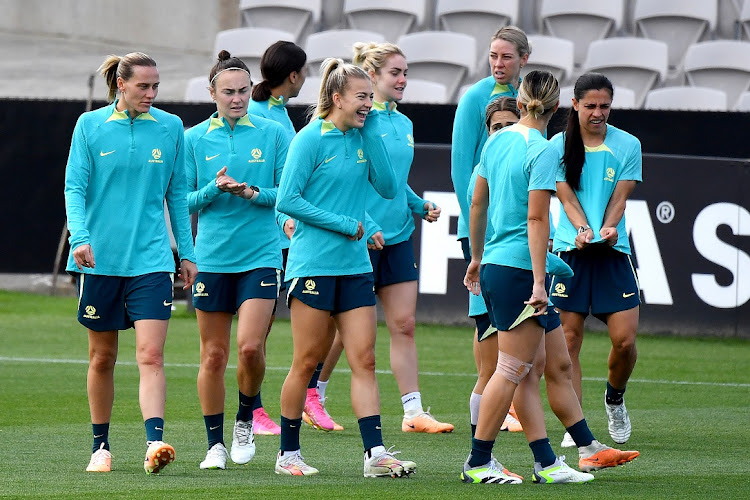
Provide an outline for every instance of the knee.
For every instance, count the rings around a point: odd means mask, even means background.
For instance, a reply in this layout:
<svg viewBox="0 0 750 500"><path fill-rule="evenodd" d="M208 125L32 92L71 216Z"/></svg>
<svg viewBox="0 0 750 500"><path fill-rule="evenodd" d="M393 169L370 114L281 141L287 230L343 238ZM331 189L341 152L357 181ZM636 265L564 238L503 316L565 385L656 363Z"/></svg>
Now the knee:
<svg viewBox="0 0 750 500"><path fill-rule="evenodd" d="M350 361L351 368L354 373L356 371L362 373L368 372L369 373L374 373L375 369L375 355L374 348L366 351L361 352L356 354L356 359Z"/></svg>
<svg viewBox="0 0 750 500"><path fill-rule="evenodd" d="M572 364L568 356L564 356L559 359L549 360L544 372L547 380L551 382L566 382L572 379Z"/></svg>
<svg viewBox="0 0 750 500"><path fill-rule="evenodd" d="M114 370L117 354L116 350L104 349L91 349L89 353L89 369L93 371L102 373L106 372L110 372Z"/></svg>
<svg viewBox="0 0 750 500"><path fill-rule="evenodd" d="M153 346L140 349L137 355L137 361L140 366L148 366L156 368L163 368L164 362L164 358L163 349Z"/></svg>
<svg viewBox="0 0 750 500"><path fill-rule="evenodd" d="M415 327L415 318L412 314L407 316L399 317L395 319L393 323L394 329L393 334L397 334L405 337L412 338L414 337Z"/></svg>
<svg viewBox="0 0 750 500"><path fill-rule="evenodd" d="M201 368L210 372L223 372L227 366L228 360L228 351L222 347L216 346L209 346L204 348L201 360Z"/></svg>
<svg viewBox="0 0 750 500"><path fill-rule="evenodd" d="M238 354L240 361L249 364L257 363L263 360L264 353L263 352L263 342L248 341L238 345Z"/></svg>
<svg viewBox="0 0 750 500"><path fill-rule="evenodd" d="M635 334L630 335L622 335L612 340L612 347L615 353L622 355L630 355L631 353L635 353L636 346L635 345Z"/></svg>

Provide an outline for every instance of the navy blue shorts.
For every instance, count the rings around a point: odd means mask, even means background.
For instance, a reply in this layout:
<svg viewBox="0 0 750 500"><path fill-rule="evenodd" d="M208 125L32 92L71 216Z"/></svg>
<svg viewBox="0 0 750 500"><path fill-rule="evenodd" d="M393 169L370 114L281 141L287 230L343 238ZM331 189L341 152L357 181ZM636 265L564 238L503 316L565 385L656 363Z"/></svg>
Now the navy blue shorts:
<svg viewBox="0 0 750 500"><path fill-rule="evenodd" d="M501 331L509 331L521 317L526 307L525 301L530 298L533 287L533 271L492 264L481 265L480 276L480 284L487 307L490 320L493 326ZM542 315L534 317L541 326L545 328L545 332L549 332L560 326L559 314L552 306L548 306L547 311ZM548 287L550 279L548 275L546 284Z"/></svg>
<svg viewBox="0 0 750 500"><path fill-rule="evenodd" d="M557 253L574 271L574 276L566 278L554 277L550 290L550 297L555 306L564 311L576 312L586 315L591 314L600 318L608 314L634 308L640 304L640 292L637 277L630 256L614 249L605 244L593 244L582 250L574 250Z"/></svg>
<svg viewBox="0 0 750 500"><path fill-rule="evenodd" d="M468 265L471 261L471 254L470 247L469 238L460 238L458 241L460 242L464 258Z"/></svg>
<svg viewBox="0 0 750 500"><path fill-rule="evenodd" d="M78 321L87 328L93 331L106 331L123 330L133 327L135 321L147 319L166 320L170 319L173 299L173 273L165 272L156 272L132 277L121 277L74 273L78 289L79 302L78 307Z"/></svg>
<svg viewBox="0 0 750 500"><path fill-rule="evenodd" d="M488 312L480 315L471 317L475 320L477 331L477 339L479 343L485 340L498 331L491 323L490 318Z"/></svg>
<svg viewBox="0 0 750 500"><path fill-rule="evenodd" d="M419 274L414 255L411 236L407 241L392 245L387 245L381 250L369 250L370 259L373 269L374 282L376 290L383 287L394 284L418 280Z"/></svg>
<svg viewBox="0 0 750 500"><path fill-rule="evenodd" d="M329 311L332 315L361 307L376 305L374 289L374 282L372 273L355 275L295 278L287 282L288 287L287 296L287 306L290 307L292 297L315 309Z"/></svg>
<svg viewBox="0 0 750 500"><path fill-rule="evenodd" d="M196 309L207 312L225 312L234 313L239 309L243 302L249 299L266 299L275 300L278 296L280 283L279 278L280 271L273 268L260 268L239 273L217 273L199 272L193 286L193 304Z"/></svg>

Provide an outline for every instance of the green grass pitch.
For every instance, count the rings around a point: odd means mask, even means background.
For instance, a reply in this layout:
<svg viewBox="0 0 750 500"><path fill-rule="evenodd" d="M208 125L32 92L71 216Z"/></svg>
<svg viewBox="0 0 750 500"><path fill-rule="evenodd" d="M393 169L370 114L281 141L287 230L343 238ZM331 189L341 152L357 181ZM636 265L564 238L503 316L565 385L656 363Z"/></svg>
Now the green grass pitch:
<svg viewBox="0 0 750 500"><path fill-rule="evenodd" d="M205 431L196 391L199 341L195 317L179 309L171 320L166 350L168 390L165 440L176 447L177 460L157 476L145 476L142 467L145 437L137 400L137 371L132 330L121 333L119 361L116 370L116 395L110 436L113 455L113 472L103 475L83 472L90 456L91 432L86 393L87 345L85 332L75 319L76 300L0 291L0 497L59 498L409 498L486 498L490 495L517 498L750 498L750 342L724 339L689 339L641 335L638 341L639 359L626 396L634 431L627 448L640 450L641 457L629 465L596 473L596 480L586 485L532 485L532 456L523 435L500 433L494 452L504 465L528 479L520 486L465 485L458 478L469 449L468 397L475 380L469 328L418 325L417 332L423 400L437 418L456 424L453 434L435 435L404 434L399 430L402 413L397 385L389 370L387 329L379 326L377 348L384 440L419 465L416 475L408 479L366 479L362 477L362 449L356 421L348 401L349 376L343 359L328 388L328 409L346 431L328 434L304 427L301 437L303 457L322 472L317 477L283 477L272 473L279 437L258 436L256 457L246 466L229 465L226 471L204 471L197 468L206 451ZM604 334L588 332L582 354L584 377L584 412L596 437L610 445L602 401L609 339ZM279 419L279 392L292 356L290 323L278 321L268 341L268 369L261 394L271 417ZM231 441L231 423L237 403L234 369L227 370L226 440ZM547 425L553 447L577 465L577 452L558 449L564 429L548 410Z"/></svg>

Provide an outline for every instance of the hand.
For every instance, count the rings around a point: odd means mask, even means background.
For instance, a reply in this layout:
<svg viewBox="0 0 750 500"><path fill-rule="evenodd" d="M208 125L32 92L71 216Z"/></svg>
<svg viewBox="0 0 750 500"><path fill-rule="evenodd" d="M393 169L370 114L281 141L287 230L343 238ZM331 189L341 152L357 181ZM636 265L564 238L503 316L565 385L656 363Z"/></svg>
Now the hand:
<svg viewBox="0 0 750 500"><path fill-rule="evenodd" d="M426 221L431 223L437 221L441 213L441 209L435 205L431 202L426 202L424 205L425 214L423 218Z"/></svg>
<svg viewBox="0 0 750 500"><path fill-rule="evenodd" d="M578 234L575 239L575 244L576 248L580 250L584 248L589 245L593 238L593 230L589 228L583 232Z"/></svg>
<svg viewBox="0 0 750 500"><path fill-rule="evenodd" d="M480 262L472 259L469 265L468 265L464 280L464 284L469 291L473 294L477 296L481 294L480 281L479 275L480 267Z"/></svg>
<svg viewBox="0 0 750 500"><path fill-rule="evenodd" d="M367 243L368 249L373 250L382 250L385 244L382 232L380 230L371 236L372 244Z"/></svg>
<svg viewBox="0 0 750 500"><path fill-rule="evenodd" d="M180 276L184 283L183 290L188 290L193 284L198 273L197 269L196 264L190 261L183 259L181 262L181 266L179 270Z"/></svg>
<svg viewBox="0 0 750 500"><path fill-rule="evenodd" d="M283 231L286 236L291 240L296 228L296 224L294 219L291 218L286 220L283 227Z"/></svg>
<svg viewBox="0 0 750 500"><path fill-rule="evenodd" d="M92 250L90 244L84 244L79 246L73 251L73 255L74 261L77 267L82 270L83 267L94 268L95 266L95 262Z"/></svg>
<svg viewBox="0 0 750 500"><path fill-rule="evenodd" d="M535 284L532 290L532 294L528 301L526 301L523 303L533 306L535 310L534 316L538 316L543 314L546 312L548 304L548 299L547 292L545 288L543 283L541 284Z"/></svg>
<svg viewBox="0 0 750 500"><path fill-rule="evenodd" d="M600 234L602 238L609 246L613 246L617 243L619 236L617 229L614 227L604 227L600 230Z"/></svg>
<svg viewBox="0 0 750 500"><path fill-rule="evenodd" d="M215 181L217 186L221 191L230 193L231 194L239 196L248 188L247 183L239 183L230 176L226 175L227 167L225 166L217 172Z"/></svg>
<svg viewBox="0 0 750 500"><path fill-rule="evenodd" d="M362 222L358 222L358 227L357 232L355 235L351 236L346 236L351 240L360 240L364 235L364 228Z"/></svg>

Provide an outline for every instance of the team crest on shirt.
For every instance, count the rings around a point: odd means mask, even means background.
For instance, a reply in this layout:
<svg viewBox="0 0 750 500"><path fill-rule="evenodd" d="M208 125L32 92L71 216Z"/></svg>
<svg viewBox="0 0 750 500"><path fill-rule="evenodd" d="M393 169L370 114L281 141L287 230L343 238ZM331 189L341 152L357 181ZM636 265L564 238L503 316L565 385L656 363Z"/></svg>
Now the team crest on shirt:
<svg viewBox="0 0 750 500"><path fill-rule="evenodd" d="M306 280L304 284L306 289L301 292L304 293L314 295L319 295L319 291L315 290L316 286L315 280L309 279L307 280Z"/></svg>
<svg viewBox="0 0 750 500"><path fill-rule="evenodd" d="M151 152L152 159L149 160L149 163L163 163L163 160L161 160L162 153L160 149L156 148L153 148Z"/></svg>
<svg viewBox="0 0 750 500"><path fill-rule="evenodd" d="M98 319L101 317L98 315L96 315L96 311L97 312L95 307L91 305L87 305L84 310L85 310L85 315L84 313L82 317L88 319Z"/></svg>
<svg viewBox="0 0 750 500"><path fill-rule="evenodd" d="M253 159L247 161L250 163L261 163L266 161L262 157L262 150L259 148L253 148L251 152L251 157L252 155Z"/></svg>
<svg viewBox="0 0 750 500"><path fill-rule="evenodd" d="M407 134L407 146L410 147L414 148L414 139L412 135L411 134Z"/></svg>
<svg viewBox="0 0 750 500"><path fill-rule="evenodd" d="M357 151L358 158L357 163L362 163L367 162L367 159L364 158L364 153L362 149L360 147Z"/></svg>
<svg viewBox="0 0 750 500"><path fill-rule="evenodd" d="M567 298L568 296L566 292L566 286L562 283L557 283L554 287L554 291L552 294L552 296Z"/></svg>
<svg viewBox="0 0 750 500"><path fill-rule="evenodd" d="M197 297L205 297L209 296L209 293L205 290L206 288L204 283L202 282L197 282L194 287L194 296Z"/></svg>
<svg viewBox="0 0 750 500"><path fill-rule="evenodd" d="M606 176L603 181L614 182L615 171L613 168L609 167L606 171Z"/></svg>

